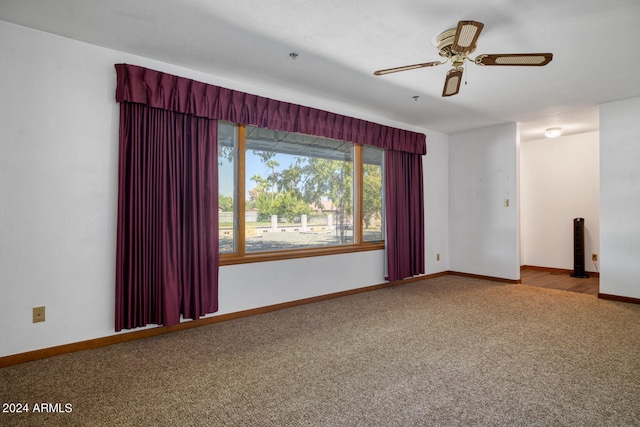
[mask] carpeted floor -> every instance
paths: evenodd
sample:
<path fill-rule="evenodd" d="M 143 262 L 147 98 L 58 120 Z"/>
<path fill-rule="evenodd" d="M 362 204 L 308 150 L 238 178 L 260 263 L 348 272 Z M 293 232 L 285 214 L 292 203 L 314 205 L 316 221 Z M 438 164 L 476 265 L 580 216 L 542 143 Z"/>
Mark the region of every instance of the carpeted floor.
<path fill-rule="evenodd" d="M 582 294 L 452 276 L 446 276 L 179 332 L 173 334 L 50 358 L 0 369 L 0 396 L 3 402 L 41 404 L 72 412 L 11 414 L 0 413 L 0 425 L 243 426 L 640 426 L 640 306 L 603 300 Z"/>

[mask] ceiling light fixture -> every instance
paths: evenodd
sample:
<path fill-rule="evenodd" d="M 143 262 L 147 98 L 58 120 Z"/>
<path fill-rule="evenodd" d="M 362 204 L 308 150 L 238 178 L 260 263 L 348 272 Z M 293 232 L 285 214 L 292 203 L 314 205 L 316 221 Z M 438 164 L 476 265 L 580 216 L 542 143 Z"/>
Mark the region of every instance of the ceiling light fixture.
<path fill-rule="evenodd" d="M 560 127 L 550 127 L 552 128 L 547 128 L 544 133 L 544 135 L 548 138 L 555 138 L 561 136 L 562 132 L 562 128 Z"/>

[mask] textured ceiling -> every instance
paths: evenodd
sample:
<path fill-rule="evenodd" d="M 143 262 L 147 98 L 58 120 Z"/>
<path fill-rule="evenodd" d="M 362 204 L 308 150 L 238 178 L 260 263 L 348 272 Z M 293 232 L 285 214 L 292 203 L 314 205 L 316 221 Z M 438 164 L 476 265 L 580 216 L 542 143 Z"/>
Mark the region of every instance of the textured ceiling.
<path fill-rule="evenodd" d="M 396 0 L 326 0 L 320 1 L 282 0 L 0 0 L 0 19 L 105 47 L 163 61 L 292 96 L 314 97 L 319 106 L 339 106 L 342 111 L 351 111 L 446 133 L 510 122 L 519 122 L 522 140 L 539 139 L 545 127 L 562 126 L 568 134 L 598 130 L 598 104 L 640 96 L 640 56 L 631 44 L 640 41 L 640 0 L 579 1 L 555 0 Z M 438 33 L 455 26 L 459 20 L 475 20 L 485 23 L 475 54 L 488 53 L 553 52 L 554 60 L 545 67 L 481 67 L 468 63 L 459 95 L 447 98 L 440 97 L 448 64 L 378 77 L 371 75 L 377 69 L 440 60 L 433 42 Z M 293 61 L 288 54 L 295 51 L 299 56 Z"/>

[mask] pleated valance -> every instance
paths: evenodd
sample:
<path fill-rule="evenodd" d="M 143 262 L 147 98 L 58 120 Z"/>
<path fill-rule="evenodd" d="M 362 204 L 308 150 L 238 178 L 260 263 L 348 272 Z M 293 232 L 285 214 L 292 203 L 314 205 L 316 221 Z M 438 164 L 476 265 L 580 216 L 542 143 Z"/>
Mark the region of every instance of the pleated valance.
<path fill-rule="evenodd" d="M 221 87 L 129 64 L 116 64 L 117 81 L 116 96 L 117 101 L 143 104 L 152 107 L 180 113 L 249 125 L 281 131 L 294 132 L 335 139 L 387 149 L 415 154 L 426 154 L 426 138 L 424 134 L 382 125 L 313 108 L 267 98 Z"/>

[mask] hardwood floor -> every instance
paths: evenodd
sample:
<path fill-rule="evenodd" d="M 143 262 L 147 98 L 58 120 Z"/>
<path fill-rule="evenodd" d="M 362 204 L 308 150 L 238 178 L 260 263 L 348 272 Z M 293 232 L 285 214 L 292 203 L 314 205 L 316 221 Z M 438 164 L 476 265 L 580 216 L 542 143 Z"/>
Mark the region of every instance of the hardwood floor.
<path fill-rule="evenodd" d="M 599 289 L 599 277 L 595 274 L 591 273 L 589 278 L 579 278 L 571 277 L 569 272 L 560 270 L 556 271 L 551 269 L 538 269 L 524 267 L 521 271 L 521 280 L 523 285 L 535 286 L 588 294 L 597 296 Z"/>

